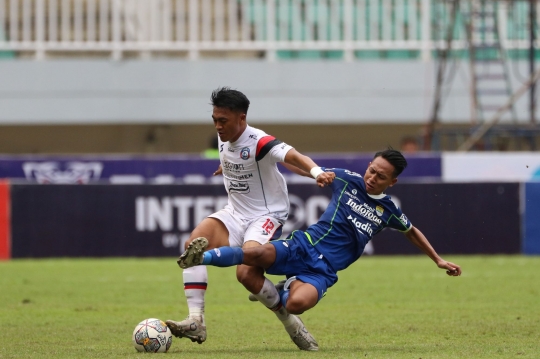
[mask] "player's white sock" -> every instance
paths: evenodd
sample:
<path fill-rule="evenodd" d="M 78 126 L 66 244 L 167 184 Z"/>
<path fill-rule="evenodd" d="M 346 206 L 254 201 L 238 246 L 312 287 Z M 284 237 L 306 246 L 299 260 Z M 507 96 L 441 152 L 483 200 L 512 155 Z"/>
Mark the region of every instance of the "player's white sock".
<path fill-rule="evenodd" d="M 283 324 L 286 327 L 294 323 L 293 319 L 289 314 L 285 307 L 281 303 L 279 294 L 274 285 L 271 281 L 265 278 L 261 291 L 257 294 L 254 295 L 260 302 L 268 308 L 273 311 L 278 318 Z"/>
<path fill-rule="evenodd" d="M 200 317 L 202 320 L 202 324 L 205 325 L 204 314 L 205 301 L 204 297 L 206 292 L 208 277 L 206 266 L 197 266 L 185 269 L 183 272 L 184 290 L 189 310 L 189 317 Z"/>

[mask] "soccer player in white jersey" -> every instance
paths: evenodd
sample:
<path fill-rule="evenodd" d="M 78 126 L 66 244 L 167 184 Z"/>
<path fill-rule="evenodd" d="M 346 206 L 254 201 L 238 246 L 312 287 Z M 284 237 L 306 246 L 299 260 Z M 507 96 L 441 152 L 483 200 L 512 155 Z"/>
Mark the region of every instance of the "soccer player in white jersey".
<path fill-rule="evenodd" d="M 220 167 L 216 174 L 222 173 L 228 196 L 228 203 L 225 208 L 207 217 L 194 229 L 186 243 L 186 248 L 195 238 L 204 237 L 208 239 L 208 249 L 226 246 L 247 248 L 266 244 L 269 240 L 279 238 L 282 232 L 282 227 L 288 216 L 289 208 L 288 194 L 285 181 L 277 167 L 278 161 L 295 173 L 314 177 L 320 187 L 331 184 L 335 176 L 332 172 L 325 172 L 308 157 L 301 154 L 289 145 L 284 143 L 260 130 L 247 125 L 246 116 L 250 103 L 244 93 L 225 87 L 213 91 L 211 98 L 213 109 L 212 116 L 219 140 L 218 146 L 220 161 Z M 292 340 L 301 350 L 318 350 L 317 343 L 297 316 L 290 314 L 281 304 L 279 295 L 273 283 L 265 278 L 262 268 L 243 265 L 238 265 L 237 270 L 237 278 L 260 302 L 273 311 L 281 321 Z M 201 344 L 207 338 L 204 311 L 204 297 L 207 287 L 207 266 L 196 266 L 183 271 L 184 289 L 190 315 L 182 321 L 167 320 L 167 324 L 175 336 L 188 338 Z"/>

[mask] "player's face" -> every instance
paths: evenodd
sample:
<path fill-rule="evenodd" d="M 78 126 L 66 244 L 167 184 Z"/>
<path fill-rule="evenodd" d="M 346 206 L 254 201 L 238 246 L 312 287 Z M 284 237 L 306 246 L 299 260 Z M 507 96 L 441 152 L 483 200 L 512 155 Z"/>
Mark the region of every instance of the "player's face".
<path fill-rule="evenodd" d="M 394 178 L 393 174 L 394 170 L 394 166 L 389 163 L 388 161 L 381 157 L 377 157 L 371 162 L 369 164 L 364 177 L 365 184 L 367 193 L 373 195 L 378 195 L 382 193 L 389 187 L 393 186 L 397 182 L 397 178 Z"/>
<path fill-rule="evenodd" d="M 235 142 L 240 136 L 246 128 L 246 114 L 239 112 L 231 110 L 227 108 L 214 107 L 212 116 L 214 123 L 216 129 L 219 137 L 222 142 Z"/>

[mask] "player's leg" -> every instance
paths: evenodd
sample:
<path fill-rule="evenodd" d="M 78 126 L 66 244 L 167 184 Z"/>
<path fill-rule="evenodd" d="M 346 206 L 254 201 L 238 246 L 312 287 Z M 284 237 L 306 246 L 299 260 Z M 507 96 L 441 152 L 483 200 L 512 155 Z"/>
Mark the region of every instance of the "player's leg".
<path fill-rule="evenodd" d="M 316 287 L 309 283 L 305 283 L 300 280 L 295 280 L 290 283 L 288 297 L 286 301 L 286 307 L 289 312 L 293 314 L 301 314 L 307 310 L 312 308 L 318 303 L 319 299 L 318 291 Z"/>
<path fill-rule="evenodd" d="M 281 303 L 279 293 L 274 284 L 264 276 L 264 270 L 262 267 L 250 266 L 242 264 L 237 267 L 237 278 L 244 286 L 247 290 L 251 292 L 254 298 L 277 315 L 279 320 L 286 326 L 291 322 L 289 315 Z M 275 255 L 275 250 L 273 246 L 267 246 L 266 248 L 254 249 L 262 246 L 259 242 L 249 241 L 243 245 L 244 253 L 248 251 L 248 260 L 257 260 L 249 258 L 252 256 L 267 258 L 273 262 Z"/>
<path fill-rule="evenodd" d="M 188 268 L 201 265 L 210 265 L 218 267 L 229 267 L 242 264 L 252 266 L 269 267 L 274 261 L 276 256 L 274 247 L 269 243 L 260 246 L 243 249 L 236 247 L 221 247 L 206 251 L 208 244 L 207 238 L 200 237 L 193 240 L 188 246 L 186 250 L 179 258 L 178 263 L 181 268 Z"/>
<path fill-rule="evenodd" d="M 281 303 L 279 292 L 271 281 L 264 276 L 264 271 L 262 267 L 251 266 L 243 264 L 237 267 L 237 278 L 252 295 L 254 299 L 258 301 L 273 312 L 282 323 L 288 332 L 294 332 L 297 321 L 287 311 Z M 271 246 L 261 250 L 250 249 L 260 247 L 271 239 L 275 239 L 279 238 L 282 232 L 282 223 L 274 218 L 266 216 L 255 220 L 249 225 L 245 235 L 246 241 L 243 246 L 245 257 L 247 251 L 247 261 L 253 260 L 256 264 L 261 265 L 267 261 L 265 267 L 271 266 L 275 259 L 275 247 Z"/>
<path fill-rule="evenodd" d="M 290 277 L 284 287 L 284 291 L 281 295 L 282 302 L 289 312 L 296 314 L 300 314 L 312 308 L 325 296 L 327 289 L 337 282 L 337 276 L 333 269 L 328 264 L 316 251 L 311 252 L 310 248 L 303 256 L 306 263 L 307 270 L 300 270 L 294 277 Z"/>
<path fill-rule="evenodd" d="M 314 351 L 319 349 L 316 341 L 313 337 L 307 330 L 300 318 L 289 313 L 282 303 L 280 296 L 280 291 L 284 288 L 284 283 L 279 283 L 275 286 L 271 281 L 264 277 L 263 271 L 252 266 L 241 265 L 237 269 L 237 277 L 252 294 L 253 298 L 261 303 L 273 312 L 283 325 L 293 342 L 302 350 Z M 262 265 L 266 268 L 276 264 L 275 262 L 285 258 L 285 260 L 291 259 L 288 251 L 289 247 L 282 245 L 283 241 L 279 241 L 282 248 L 279 260 L 275 244 L 267 244 L 262 246 L 258 241 L 249 241 L 244 244 L 244 262 Z M 253 238 L 257 239 L 259 224 L 253 223 L 246 233 L 246 238 Z M 256 228 L 249 236 L 250 228 Z M 289 268 L 287 269 L 294 272 L 296 269 Z M 269 222 L 264 221 L 267 227 Z"/>
<path fill-rule="evenodd" d="M 281 238 L 283 222 L 273 217 L 267 216 L 262 216 L 250 222 L 245 232 L 244 237 L 243 249 L 257 247 L 267 243 L 271 240 Z M 259 293 L 263 288 L 265 281 L 264 272 L 259 263 L 257 263 L 257 266 L 239 265 L 237 268 L 237 280 L 242 283 L 246 289 L 252 293 Z"/>
<path fill-rule="evenodd" d="M 184 269 L 183 273 L 184 289 L 189 311 L 188 317 L 182 321 L 176 321 L 168 320 L 167 323 L 173 334 L 178 337 L 186 337 L 200 344 L 206 340 L 206 326 L 204 313 L 205 301 L 205 295 L 207 287 L 208 277 L 206 266 L 202 266 L 198 265 L 190 268 Z M 225 211 L 220 211 L 211 217 L 205 218 L 192 232 L 189 239 L 185 242 L 187 248 L 195 238 L 203 237 L 207 239 L 207 248 L 213 248 L 229 245 L 230 232 L 236 234 L 237 223 L 234 223 Z"/>

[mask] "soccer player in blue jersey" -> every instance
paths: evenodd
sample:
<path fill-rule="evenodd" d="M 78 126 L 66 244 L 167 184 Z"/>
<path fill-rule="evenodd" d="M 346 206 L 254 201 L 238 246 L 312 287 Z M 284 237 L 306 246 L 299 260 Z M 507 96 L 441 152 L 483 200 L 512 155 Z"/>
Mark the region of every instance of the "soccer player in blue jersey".
<path fill-rule="evenodd" d="M 305 232 L 295 231 L 286 239 L 273 241 L 261 246 L 246 248 L 223 247 L 204 252 L 207 245 L 206 238 L 200 237 L 193 241 L 179 259 L 178 264 L 183 268 L 201 264 L 222 267 L 244 264 L 262 267 L 269 274 L 284 275 L 289 279 L 279 286 L 281 302 L 291 314 L 300 314 L 316 305 L 330 287 L 338 281 L 337 272 L 346 268 L 361 256 L 366 245 L 372 237 L 386 227 L 394 228 L 404 233 L 407 238 L 433 260 L 438 267 L 445 270 L 449 276 L 461 276 L 461 269 L 459 265 L 447 261 L 440 257 L 420 230 L 413 226 L 409 220 L 384 192 L 387 188 L 396 184 L 399 175 L 408 164 L 400 151 L 389 149 L 375 154 L 364 175 L 344 169 L 320 169 L 335 173 L 335 179 L 331 185 L 333 193 L 330 204 L 317 223 L 309 227 Z"/>

